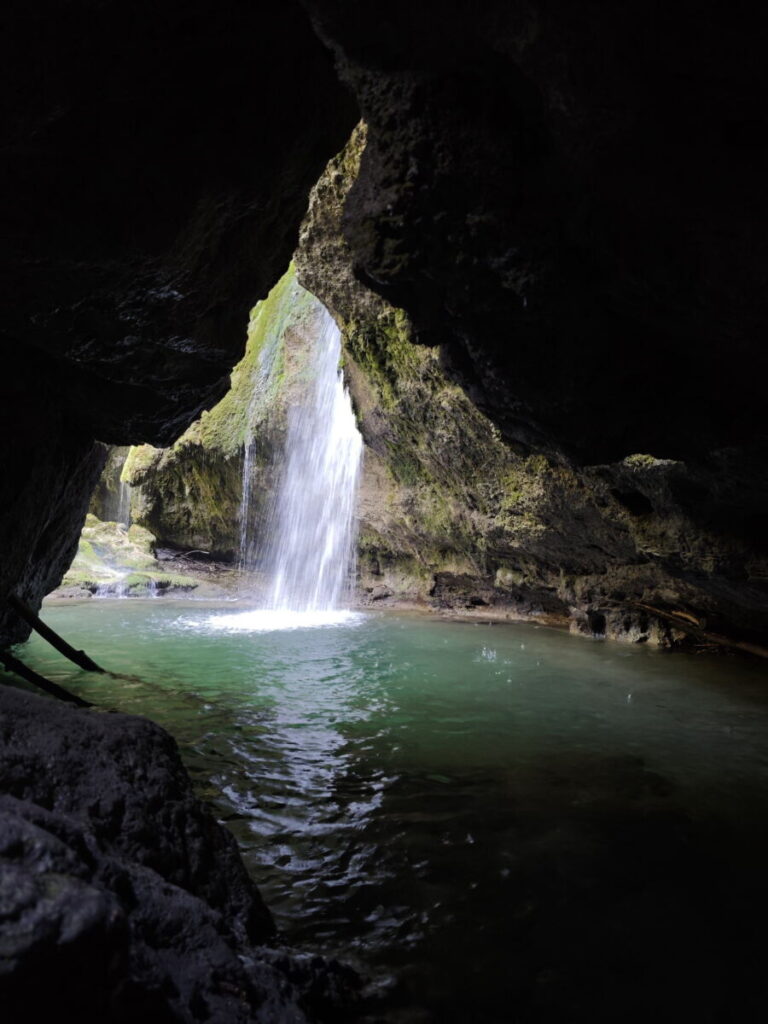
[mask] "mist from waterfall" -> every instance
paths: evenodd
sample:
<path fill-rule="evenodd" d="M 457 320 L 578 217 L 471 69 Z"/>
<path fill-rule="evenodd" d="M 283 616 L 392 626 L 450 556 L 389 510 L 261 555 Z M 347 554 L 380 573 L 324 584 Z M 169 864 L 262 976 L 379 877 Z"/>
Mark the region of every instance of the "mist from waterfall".
<path fill-rule="evenodd" d="M 284 453 L 275 498 L 266 526 L 263 565 L 270 583 L 265 605 L 274 611 L 321 612 L 337 609 L 349 595 L 355 557 L 355 509 L 363 445 L 339 365 L 341 350 L 340 331 L 325 308 L 319 314 L 309 354 L 311 378 L 300 400 L 289 408 Z"/>
<path fill-rule="evenodd" d="M 128 527 L 131 525 L 131 485 L 121 479 L 119 482 L 116 521 Z"/>

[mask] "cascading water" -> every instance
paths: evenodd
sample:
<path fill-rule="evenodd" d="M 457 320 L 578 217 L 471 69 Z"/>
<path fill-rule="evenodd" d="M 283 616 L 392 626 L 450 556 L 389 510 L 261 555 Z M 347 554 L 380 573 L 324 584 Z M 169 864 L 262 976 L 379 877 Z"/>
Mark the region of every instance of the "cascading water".
<path fill-rule="evenodd" d="M 259 593 L 260 610 L 217 617 L 216 628 L 260 631 L 348 623 L 363 618 L 359 613 L 341 610 L 350 596 L 355 557 L 355 510 L 363 444 L 339 366 L 342 345 L 339 331 L 325 307 L 298 283 L 292 266 L 268 297 L 253 310 L 249 330 L 249 393 L 244 425 L 243 487 L 240 514 L 240 564 L 244 597 Z"/>
<path fill-rule="evenodd" d="M 119 483 L 116 522 L 121 523 L 127 527 L 131 526 L 131 485 L 121 479 Z"/>
<path fill-rule="evenodd" d="M 363 445 L 339 365 L 341 349 L 340 331 L 325 308 L 318 314 L 318 326 L 309 355 L 313 377 L 301 402 L 290 407 L 282 470 L 268 526 L 264 565 L 271 582 L 265 606 L 275 611 L 319 612 L 335 610 L 348 594 L 355 553 L 355 508 Z"/>

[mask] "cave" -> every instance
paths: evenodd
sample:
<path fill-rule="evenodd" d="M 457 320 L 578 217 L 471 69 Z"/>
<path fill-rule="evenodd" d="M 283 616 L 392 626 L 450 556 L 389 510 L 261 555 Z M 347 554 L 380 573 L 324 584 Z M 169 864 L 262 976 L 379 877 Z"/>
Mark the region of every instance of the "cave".
<path fill-rule="evenodd" d="M 595 5 L 535 0 L 360 5 L 341 0 L 120 5 L 113 0 L 27 5 L 11 2 L 4 32 L 4 289 L 0 538 L 0 999 L 9 1024 L 45 1014 L 79 1022 L 361 1022 L 757 1020 L 766 1002 L 761 925 L 767 912 L 764 736 L 768 722 L 768 433 L 766 429 L 766 34 L 759 12 L 688 3 Z"/>

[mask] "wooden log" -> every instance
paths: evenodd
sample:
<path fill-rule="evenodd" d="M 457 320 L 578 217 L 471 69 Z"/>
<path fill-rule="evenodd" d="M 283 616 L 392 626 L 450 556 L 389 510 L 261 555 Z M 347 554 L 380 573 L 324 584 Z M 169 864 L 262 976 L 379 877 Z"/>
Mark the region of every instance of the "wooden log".
<path fill-rule="evenodd" d="M 50 627 L 41 620 L 27 605 L 14 595 L 9 595 L 8 602 L 21 618 L 25 621 L 42 637 L 61 653 L 75 664 L 87 671 L 102 672 L 105 671 L 91 659 L 84 651 L 75 649 L 64 640 Z"/>
<path fill-rule="evenodd" d="M 742 651 L 761 658 L 768 658 L 768 648 L 749 642 L 732 639 L 706 630 L 693 616 L 688 613 L 677 611 L 666 611 L 645 603 L 635 602 L 634 606 L 653 614 L 675 625 L 683 631 L 692 635 L 701 642 L 705 642 L 724 647 Z"/>
<path fill-rule="evenodd" d="M 69 692 L 57 684 L 47 679 L 27 666 L 7 651 L 0 651 L 0 661 L 8 672 L 12 672 L 54 697 L 83 708 L 89 708 L 94 705 Z"/>

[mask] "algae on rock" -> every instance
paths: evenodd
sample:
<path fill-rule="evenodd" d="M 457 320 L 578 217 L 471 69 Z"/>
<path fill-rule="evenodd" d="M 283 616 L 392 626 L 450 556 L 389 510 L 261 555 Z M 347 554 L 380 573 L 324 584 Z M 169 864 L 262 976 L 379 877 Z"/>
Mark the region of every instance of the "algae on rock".
<path fill-rule="evenodd" d="M 136 490 L 132 511 L 135 521 L 149 528 L 161 544 L 179 549 L 200 550 L 225 561 L 234 560 L 240 548 L 244 458 L 248 457 L 249 516 L 258 524 L 273 488 L 274 454 L 280 449 L 285 429 L 285 410 L 293 385 L 305 371 L 302 356 L 308 332 L 319 307 L 317 300 L 298 284 L 292 264 L 266 298 L 251 310 L 245 356 L 233 371 L 231 388 L 218 404 L 205 413 L 169 448 L 157 449 L 147 445 L 132 449 L 125 466 L 124 477 Z"/>
<path fill-rule="evenodd" d="M 753 463 L 739 452 L 715 452 L 695 466 L 630 451 L 621 462 L 597 466 L 577 466 L 553 445 L 544 451 L 504 441 L 498 429 L 442 369 L 440 348 L 416 337 L 406 314 L 363 286 L 345 238 L 345 202 L 356 179 L 366 143 L 366 128 L 359 124 L 344 151 L 331 161 L 313 190 L 295 258 L 299 280 L 325 303 L 342 325 L 345 371 L 366 445 L 360 509 L 361 588 L 369 600 L 400 599 L 485 615 L 524 616 L 569 626 L 574 631 L 666 645 L 681 642 L 687 630 L 703 641 L 712 627 L 730 636 L 760 637 L 768 627 L 768 594 L 760 582 L 768 577 L 767 545 L 751 543 L 753 506 L 738 511 L 738 493 L 729 494 L 725 481 L 749 480 Z M 742 493 L 754 493 L 753 481 Z"/>
<path fill-rule="evenodd" d="M 89 512 L 82 532 L 76 556 L 59 589 L 53 593 L 53 597 L 87 597 L 94 594 L 122 596 L 134 596 L 195 589 L 199 582 L 191 577 L 167 572 L 155 558 L 155 538 L 148 530 L 135 523 L 128 528 L 117 522 L 103 522 Z"/>
<path fill-rule="evenodd" d="M 541 450 L 510 442 L 443 369 L 440 346 L 415 337 L 409 317 L 361 284 L 344 236 L 344 208 L 365 148 L 365 127 L 361 123 L 313 189 L 292 268 L 252 314 L 246 356 L 232 374 L 232 391 L 168 449 L 133 448 L 123 475 L 139 488 L 133 515 L 164 543 L 233 557 L 239 543 L 244 455 L 249 459 L 248 513 L 257 524 L 274 487 L 273 457 L 284 437 L 286 404 L 303 371 L 303 340 L 322 301 L 342 328 L 344 371 L 366 447 L 359 510 L 360 591 L 365 601 L 411 601 L 482 616 L 525 617 L 627 641 L 675 644 L 689 631 L 700 641 L 715 631 L 732 636 L 760 636 L 768 627 L 768 558 L 753 505 L 739 510 L 740 493 L 755 492 L 750 457 L 735 451 L 713 452 L 695 466 L 636 452 L 611 465 L 578 466 L 553 445 Z M 751 487 L 728 491 L 743 478 Z"/>

